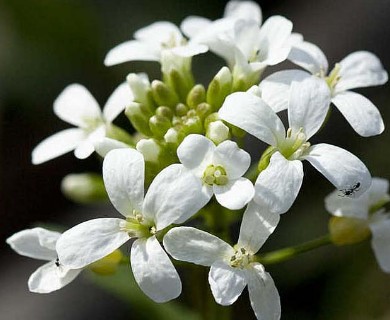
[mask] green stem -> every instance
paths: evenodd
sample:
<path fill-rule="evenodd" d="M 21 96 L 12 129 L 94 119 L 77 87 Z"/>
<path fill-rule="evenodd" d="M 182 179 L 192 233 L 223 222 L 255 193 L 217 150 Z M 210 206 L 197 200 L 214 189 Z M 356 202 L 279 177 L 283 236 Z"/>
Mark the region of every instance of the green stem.
<path fill-rule="evenodd" d="M 319 238 L 308 241 L 298 245 L 278 250 L 267 253 L 263 255 L 257 257 L 257 261 L 264 265 L 280 263 L 293 258 L 300 254 L 332 243 L 330 235 L 329 234 Z"/>

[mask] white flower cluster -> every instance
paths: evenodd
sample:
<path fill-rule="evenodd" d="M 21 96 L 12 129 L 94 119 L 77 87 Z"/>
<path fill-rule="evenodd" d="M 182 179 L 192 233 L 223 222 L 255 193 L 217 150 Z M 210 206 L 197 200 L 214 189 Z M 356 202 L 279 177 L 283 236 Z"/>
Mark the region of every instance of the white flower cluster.
<path fill-rule="evenodd" d="M 342 148 L 324 143 L 312 144 L 308 141 L 327 123 L 331 103 L 337 107 L 357 133 L 365 137 L 380 134 L 385 128 L 378 109 L 366 98 L 348 90 L 356 88 L 384 84 L 388 76 L 375 54 L 362 51 L 349 54 L 329 72 L 327 59 L 320 49 L 292 32 L 292 23 L 284 17 L 273 15 L 262 24 L 262 13 L 257 4 L 251 1 L 230 1 L 226 6 L 223 18 L 213 21 L 196 16 L 187 17 L 179 28 L 169 22 L 157 22 L 134 33 L 134 39 L 120 44 L 108 53 L 104 62 L 108 66 L 132 60 L 159 61 L 164 79 L 150 82 L 145 74 L 132 74 L 112 94 L 102 112 L 92 95 L 81 85 L 73 84 L 66 88 L 54 102 L 54 111 L 58 117 L 78 127 L 62 131 L 41 142 L 32 153 L 33 164 L 39 164 L 73 150 L 77 158 L 84 159 L 96 151 L 103 157 L 103 181 L 110 200 L 122 218 L 98 218 L 81 223 L 61 234 L 38 228 L 21 231 L 6 240 L 17 253 L 30 257 L 50 261 L 37 270 L 29 279 L 29 287 L 32 292 L 46 293 L 59 289 L 69 283 L 84 269 L 108 256 L 128 241 L 132 240 L 130 260 L 134 277 L 142 291 L 156 302 L 166 302 L 179 296 L 182 290 L 180 278 L 170 258 L 210 267 L 209 282 L 215 301 L 222 305 L 232 305 L 247 285 L 252 308 L 258 319 L 279 319 L 281 314 L 280 300 L 274 282 L 261 263 L 261 257 L 256 254 L 278 224 L 281 215 L 290 209 L 300 190 L 304 175 L 302 161 L 307 160 L 338 189 L 325 200 L 328 211 L 344 221 L 334 220 L 330 230 L 334 243 L 355 242 L 350 238 L 360 225 L 360 235 L 373 235 L 372 242 L 375 253 L 383 270 L 390 272 L 390 220 L 381 207 L 389 200 L 387 180 L 371 178 L 370 173 L 361 160 Z M 238 241 L 233 246 L 216 235 L 183 224 L 202 215 L 207 209 L 213 215 L 212 204 L 225 211 L 244 209 Z M 210 51 L 223 58 L 227 65 L 220 70 L 207 87 L 195 83 L 191 70 L 191 57 Z M 270 145 L 258 161 L 255 184 L 245 176 L 251 164 L 251 156 L 238 146 L 245 132 Z M 263 70 L 287 59 L 306 70 L 281 70 L 262 80 Z M 134 137 L 111 123 L 123 110 L 139 134 Z M 287 128 L 277 113 L 287 108 L 288 122 Z M 204 230 L 214 231 L 204 224 Z"/>

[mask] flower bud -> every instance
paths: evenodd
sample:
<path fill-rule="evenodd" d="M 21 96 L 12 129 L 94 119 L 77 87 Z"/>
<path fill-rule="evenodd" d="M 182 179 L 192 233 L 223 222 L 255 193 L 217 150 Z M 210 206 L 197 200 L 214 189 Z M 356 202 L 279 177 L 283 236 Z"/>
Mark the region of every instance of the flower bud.
<path fill-rule="evenodd" d="M 217 145 L 226 140 L 229 139 L 230 135 L 229 133 L 229 129 L 221 120 L 217 120 L 219 121 L 211 122 L 208 126 L 206 132 L 206 137 L 213 141 L 216 145 Z"/>
<path fill-rule="evenodd" d="M 176 105 L 175 110 L 175 114 L 180 117 L 185 116 L 186 116 L 189 109 L 188 108 L 185 104 L 181 103 L 180 103 Z"/>
<path fill-rule="evenodd" d="M 207 103 L 201 103 L 197 105 L 196 110 L 196 114 L 200 117 L 204 119 L 205 118 L 212 113 L 212 107 Z"/>
<path fill-rule="evenodd" d="M 64 195 L 69 199 L 77 203 L 81 203 L 85 204 L 90 203 L 99 202 L 108 200 L 108 198 L 104 185 L 103 179 L 101 175 L 94 173 L 84 173 L 80 174 L 70 174 L 64 177 L 61 183 L 61 189 Z"/>
<path fill-rule="evenodd" d="M 123 256 L 122 252 L 118 249 L 117 249 L 105 257 L 89 265 L 88 268 L 95 273 L 99 274 L 100 275 L 110 275 L 115 273 L 120 263 L 123 258 Z"/>
<path fill-rule="evenodd" d="M 165 117 L 169 119 L 172 119 L 173 115 L 173 113 L 171 109 L 165 106 L 161 106 L 157 108 L 155 113 L 156 115 Z"/>
<path fill-rule="evenodd" d="M 206 101 L 206 92 L 204 86 L 200 84 L 197 84 L 192 88 L 187 97 L 186 102 L 189 107 L 194 108 L 201 103 Z"/>
<path fill-rule="evenodd" d="M 149 116 L 143 112 L 141 104 L 134 102 L 130 103 L 125 110 L 125 114 L 128 118 L 135 129 L 146 136 L 152 136 L 152 133 L 149 126 Z"/>
<path fill-rule="evenodd" d="M 157 115 L 153 115 L 149 120 L 149 126 L 154 136 L 159 139 L 163 138 L 168 129 L 172 127 L 170 120 L 166 117 Z"/>
<path fill-rule="evenodd" d="M 154 100 L 156 101 L 159 106 L 167 106 L 171 108 L 175 107 L 179 100 L 175 92 L 171 89 L 164 83 L 163 82 L 158 80 L 154 80 L 152 83 L 152 92 Z"/>
<path fill-rule="evenodd" d="M 151 91 L 150 83 L 146 74 L 142 73 L 139 74 L 131 73 L 126 78 L 134 96 L 134 101 L 138 102 L 148 107 L 151 112 L 155 109 L 155 103 Z"/>
<path fill-rule="evenodd" d="M 273 146 L 269 146 L 263 153 L 259 161 L 258 166 L 258 171 L 259 173 L 266 169 L 268 166 L 270 162 L 270 159 L 272 156 L 277 150 Z"/>
<path fill-rule="evenodd" d="M 368 238 L 371 234 L 367 221 L 362 219 L 346 217 L 337 217 L 335 216 L 330 219 L 329 224 L 329 230 L 331 237 L 332 242 L 336 245 L 345 245 L 354 244 L 362 241 Z"/>
<path fill-rule="evenodd" d="M 137 143 L 136 148 L 139 152 L 143 154 L 145 161 L 150 162 L 158 162 L 158 158 L 161 150 L 161 148 L 158 144 L 154 139 L 142 139 Z"/>
<path fill-rule="evenodd" d="M 201 119 L 197 116 L 193 117 L 188 118 L 183 124 L 185 124 L 184 125 L 182 130 L 185 135 L 194 134 L 202 134 L 203 132 L 203 127 Z"/>
<path fill-rule="evenodd" d="M 232 76 L 230 71 L 227 67 L 223 67 L 217 74 L 210 83 L 207 90 L 207 97 L 206 101 L 212 106 L 214 111 L 217 111 L 222 106 L 224 99 L 225 101 L 226 96 L 232 93 Z"/>

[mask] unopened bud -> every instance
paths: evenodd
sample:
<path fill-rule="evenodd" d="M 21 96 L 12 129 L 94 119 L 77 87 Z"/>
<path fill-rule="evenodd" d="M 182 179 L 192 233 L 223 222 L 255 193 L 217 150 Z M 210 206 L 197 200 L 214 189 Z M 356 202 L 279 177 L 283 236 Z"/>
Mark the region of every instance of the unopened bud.
<path fill-rule="evenodd" d="M 143 154 L 145 161 L 152 162 L 158 162 L 158 158 L 161 150 L 161 148 L 158 144 L 154 139 L 142 139 L 137 143 L 136 148 L 139 152 Z"/>
<path fill-rule="evenodd" d="M 162 116 L 154 115 L 156 116 L 152 116 L 149 120 L 149 126 L 152 132 L 155 137 L 160 139 L 163 138 L 168 129 L 172 127 L 171 123 L 169 119 L 163 116 Z"/>
<path fill-rule="evenodd" d="M 199 85 L 196 85 L 192 88 L 187 97 L 186 102 L 189 107 L 194 108 L 201 103 L 205 102 L 206 100 L 206 93 L 205 89 L 203 85 L 197 84 Z"/>
<path fill-rule="evenodd" d="M 187 115 L 188 109 L 189 111 L 188 107 L 184 104 L 182 103 L 180 103 L 176 105 L 175 110 L 176 115 L 180 117 Z"/>
<path fill-rule="evenodd" d="M 208 125 L 206 135 L 206 137 L 213 141 L 216 145 L 217 145 L 226 140 L 229 139 L 229 129 L 221 120 L 217 120 L 219 121 L 212 122 Z"/>
<path fill-rule="evenodd" d="M 370 237 L 371 233 L 366 220 L 356 218 L 344 217 L 337 217 L 335 216 L 330 219 L 329 224 L 329 230 L 331 237 L 332 242 L 336 245 L 345 245 L 354 244 L 362 241 Z"/>
<path fill-rule="evenodd" d="M 193 117 L 188 118 L 183 124 L 185 124 L 184 125 L 182 130 L 185 135 L 192 134 L 202 134 L 203 132 L 203 127 L 201 119 L 197 116 Z"/>
<path fill-rule="evenodd" d="M 133 102 L 126 108 L 125 113 L 135 129 L 146 136 L 152 136 L 152 133 L 149 127 L 149 116 L 143 112 L 141 104 L 134 102 Z"/>
<path fill-rule="evenodd" d="M 207 103 L 201 103 L 197 105 L 196 110 L 196 114 L 200 117 L 204 119 L 205 118 L 212 113 L 212 106 Z"/>
<path fill-rule="evenodd" d="M 155 103 L 151 91 L 150 83 L 146 74 L 142 73 L 139 74 L 131 73 L 126 78 L 134 96 L 134 101 L 138 102 L 145 105 L 152 111 L 155 109 Z"/>
<path fill-rule="evenodd" d="M 173 115 L 173 111 L 169 108 L 165 106 L 161 106 L 157 108 L 155 114 L 156 112 L 156 115 L 165 117 L 169 119 L 172 119 Z"/>
<path fill-rule="evenodd" d="M 165 84 L 161 81 L 155 79 L 152 83 L 152 92 L 154 100 L 156 101 L 159 106 L 167 106 L 173 108 L 179 101 L 178 97 L 177 97 L 176 93 Z"/>
<path fill-rule="evenodd" d="M 258 166 L 258 171 L 259 173 L 266 169 L 268 166 L 270 162 L 270 159 L 272 156 L 277 150 L 273 146 L 269 146 L 263 153 L 259 161 Z"/>
<path fill-rule="evenodd" d="M 83 203 L 83 204 L 99 202 L 108 200 L 108 198 L 104 185 L 103 179 L 101 175 L 94 173 L 82 173 L 80 174 L 70 174 L 64 177 L 61 183 L 61 189 L 64 195 L 69 199 L 77 203 Z"/>
<path fill-rule="evenodd" d="M 222 106 L 224 99 L 225 101 L 226 96 L 232 93 L 232 75 L 228 67 L 223 67 L 217 74 L 210 83 L 207 90 L 207 97 L 206 101 L 212 106 L 214 111 L 217 111 Z"/>

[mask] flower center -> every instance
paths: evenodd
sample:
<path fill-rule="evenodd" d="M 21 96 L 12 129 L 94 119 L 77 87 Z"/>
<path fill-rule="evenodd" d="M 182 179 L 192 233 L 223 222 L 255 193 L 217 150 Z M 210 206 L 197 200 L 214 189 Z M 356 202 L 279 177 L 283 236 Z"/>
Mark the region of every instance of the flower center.
<path fill-rule="evenodd" d="M 202 179 L 205 184 L 210 185 L 226 185 L 228 182 L 228 177 L 226 173 L 226 170 L 222 167 L 224 166 L 217 165 L 219 166 L 209 165 L 204 171 Z"/>
<path fill-rule="evenodd" d="M 324 78 L 328 85 L 331 90 L 333 91 L 334 89 L 341 77 L 339 73 L 340 73 L 340 71 L 341 67 L 339 63 L 336 63 L 334 68 L 333 69 L 330 73 L 329 76 L 325 77 Z"/>
<path fill-rule="evenodd" d="M 294 160 L 298 159 L 304 155 L 307 151 L 310 146 L 310 142 L 308 142 L 306 136 L 302 127 L 296 132 L 294 134 L 292 128 L 288 128 L 285 140 L 281 143 L 279 143 L 278 148 L 281 153 L 286 159 L 290 160 Z"/>
<path fill-rule="evenodd" d="M 103 120 L 100 118 L 86 118 L 85 120 L 84 118 L 84 123 L 83 130 L 88 133 L 90 133 L 92 132 L 99 127 L 99 126 L 103 124 Z"/>
<path fill-rule="evenodd" d="M 173 32 L 171 32 L 169 37 L 164 41 L 161 43 L 161 47 L 164 49 L 171 49 L 176 47 L 185 45 L 187 42 L 185 38 L 184 37 L 178 38 L 176 34 Z"/>
<path fill-rule="evenodd" d="M 242 247 L 237 249 L 236 250 L 234 255 L 230 257 L 230 266 L 234 268 L 238 268 L 243 269 L 247 267 L 253 260 L 253 254 L 251 253 L 246 249 Z"/>
<path fill-rule="evenodd" d="M 133 210 L 133 216 L 131 217 L 127 217 L 126 220 L 121 221 L 120 226 L 120 231 L 128 232 L 129 236 L 138 238 L 145 237 L 156 234 L 157 230 L 153 223 L 149 222 L 151 221 L 146 221 L 140 212 Z"/>

